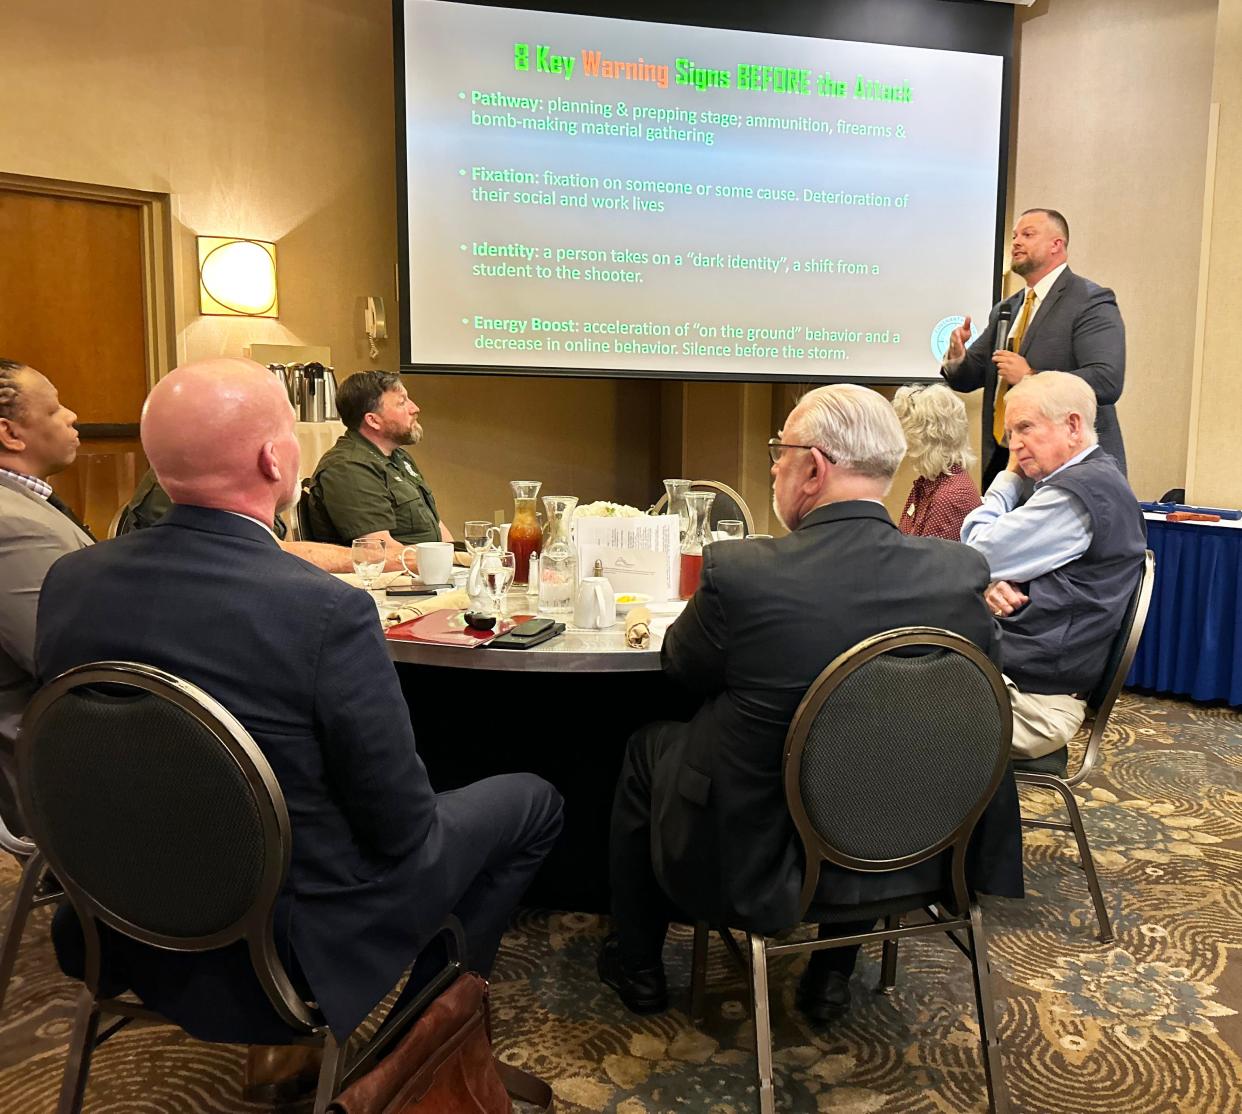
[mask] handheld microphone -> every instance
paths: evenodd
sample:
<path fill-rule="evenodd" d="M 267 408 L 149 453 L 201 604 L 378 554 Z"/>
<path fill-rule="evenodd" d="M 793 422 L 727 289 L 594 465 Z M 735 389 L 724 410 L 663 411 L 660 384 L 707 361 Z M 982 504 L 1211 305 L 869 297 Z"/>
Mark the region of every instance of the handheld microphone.
<path fill-rule="evenodd" d="M 1001 306 L 998 313 L 994 350 L 1004 350 L 1008 348 L 1009 337 L 1013 316 L 1013 307 L 1006 301 Z"/>

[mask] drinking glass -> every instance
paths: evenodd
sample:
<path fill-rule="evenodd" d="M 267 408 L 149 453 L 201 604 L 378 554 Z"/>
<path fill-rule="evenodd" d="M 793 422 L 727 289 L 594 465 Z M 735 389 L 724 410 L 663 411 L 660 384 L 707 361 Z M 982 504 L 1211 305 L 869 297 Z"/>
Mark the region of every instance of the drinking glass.
<path fill-rule="evenodd" d="M 728 520 L 722 519 L 717 522 L 715 532 L 716 540 L 742 540 L 745 535 L 744 523 L 739 520 Z"/>
<path fill-rule="evenodd" d="M 464 523 L 463 539 L 468 553 L 475 555 L 489 544 L 489 532 L 493 527 L 491 523 L 485 520 L 471 520 Z"/>
<path fill-rule="evenodd" d="M 351 547 L 351 556 L 353 568 L 357 576 L 362 580 L 364 589 L 369 591 L 372 583 L 384 570 L 386 559 L 384 542 L 377 538 L 360 538 L 353 541 Z"/>
<path fill-rule="evenodd" d="M 479 559 L 482 563 L 483 582 L 492 604 L 493 613 L 498 617 L 502 616 L 505 595 L 513 581 L 517 565 L 514 553 L 510 551 L 493 551 L 489 550 L 481 554 Z"/>

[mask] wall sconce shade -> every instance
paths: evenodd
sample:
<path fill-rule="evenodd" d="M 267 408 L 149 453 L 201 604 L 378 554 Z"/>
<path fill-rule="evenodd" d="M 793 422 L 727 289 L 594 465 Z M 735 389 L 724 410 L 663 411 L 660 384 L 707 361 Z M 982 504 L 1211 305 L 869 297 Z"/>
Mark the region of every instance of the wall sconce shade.
<path fill-rule="evenodd" d="M 279 316 L 275 251 L 274 243 L 244 238 L 199 236 L 197 240 L 200 284 L 200 312 L 205 315 L 221 315 L 274 318 Z"/>

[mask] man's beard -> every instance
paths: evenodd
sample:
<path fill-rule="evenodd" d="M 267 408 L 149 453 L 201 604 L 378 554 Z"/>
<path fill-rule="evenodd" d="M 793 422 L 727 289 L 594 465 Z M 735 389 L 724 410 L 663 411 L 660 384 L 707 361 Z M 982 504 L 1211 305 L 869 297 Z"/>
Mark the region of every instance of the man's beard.
<path fill-rule="evenodd" d="M 778 520 L 785 529 L 791 531 L 795 528 L 786 520 L 779 507 L 776 493 L 774 489 L 772 500 L 772 509 Z"/>
<path fill-rule="evenodd" d="M 423 430 L 420 424 L 415 421 L 411 423 L 410 428 L 406 431 L 393 434 L 392 439 L 397 445 L 407 445 L 411 446 L 416 445 L 420 442 L 423 435 Z"/>
<path fill-rule="evenodd" d="M 1020 276 L 1024 277 L 1038 269 L 1041 263 L 1028 253 L 1022 259 L 1012 262 L 1011 270 Z"/>

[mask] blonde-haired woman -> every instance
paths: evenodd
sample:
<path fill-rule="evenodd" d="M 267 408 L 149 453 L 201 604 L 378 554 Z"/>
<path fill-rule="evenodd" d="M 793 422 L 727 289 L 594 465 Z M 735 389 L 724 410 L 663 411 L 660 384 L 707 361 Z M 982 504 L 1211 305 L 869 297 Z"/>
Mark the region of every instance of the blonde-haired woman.
<path fill-rule="evenodd" d="M 958 395 L 945 385 L 902 387 L 893 399 L 893 405 L 907 438 L 909 456 L 917 475 L 898 521 L 898 527 L 903 534 L 959 540 L 963 521 L 967 514 L 981 504 L 980 492 L 966 470 L 974 459 L 970 450 L 966 408 Z"/>

